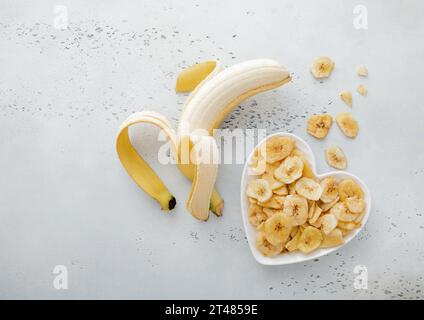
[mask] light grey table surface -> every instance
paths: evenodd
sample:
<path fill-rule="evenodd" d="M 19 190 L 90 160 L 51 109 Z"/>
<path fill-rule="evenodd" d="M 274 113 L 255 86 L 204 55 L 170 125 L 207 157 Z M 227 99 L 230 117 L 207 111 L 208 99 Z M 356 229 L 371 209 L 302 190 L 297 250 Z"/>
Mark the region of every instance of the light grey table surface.
<path fill-rule="evenodd" d="M 0 298 L 246 298 L 250 299 L 311 298 L 423 298 L 424 282 L 424 199 L 423 195 L 424 159 L 424 107 L 423 103 L 424 39 L 423 1 L 365 1 L 368 12 L 368 30 L 358 30 L 353 27 L 354 8 L 363 1 L 138 1 L 33 1 L 1 0 L 0 5 Z M 242 165 L 221 165 L 217 186 L 226 199 L 223 218 L 211 217 L 207 223 L 196 221 L 186 212 L 184 203 L 191 187 L 174 166 L 160 166 L 154 156 L 160 145 L 156 138 L 157 130 L 145 126 L 135 129 L 135 144 L 158 171 L 180 202 L 170 214 L 161 213 L 157 203 L 139 190 L 120 165 L 114 147 L 114 138 L 120 123 L 133 112 L 148 109 L 166 114 L 175 127 L 186 95 L 177 95 L 174 90 L 176 76 L 183 67 L 207 59 L 218 59 L 226 66 L 252 58 L 274 58 L 293 72 L 293 82 L 277 90 L 254 97 L 233 112 L 223 126 L 230 128 L 267 128 L 268 132 L 290 131 L 305 139 L 316 154 L 318 171 L 328 171 L 323 152 L 329 144 L 340 144 L 349 158 L 348 170 L 362 178 L 372 191 L 373 206 L 369 222 L 355 240 L 336 252 L 311 262 L 279 267 L 264 267 L 253 260 L 244 235 L 239 200 Z M 356 140 L 347 140 L 335 125 L 325 141 L 318 141 L 305 133 L 305 116 L 325 111 L 333 115 L 348 108 L 338 98 L 339 91 L 346 89 L 354 91 L 361 81 L 370 90 L 367 98 L 354 93 L 353 114 L 360 122 L 360 133 Z M 311 77 L 307 66 L 317 55 L 329 55 L 336 61 L 336 68 L 330 79 L 321 83 Z M 59 264 L 68 269 L 68 290 L 55 290 L 53 270 Z M 354 267 L 363 264 L 368 270 L 368 289 L 356 289 Z M 55 29 L 56 5 L 67 6 L 69 24 L 66 30 Z M 356 76 L 355 67 L 359 64 L 368 65 L 370 76 L 364 80 Z"/>

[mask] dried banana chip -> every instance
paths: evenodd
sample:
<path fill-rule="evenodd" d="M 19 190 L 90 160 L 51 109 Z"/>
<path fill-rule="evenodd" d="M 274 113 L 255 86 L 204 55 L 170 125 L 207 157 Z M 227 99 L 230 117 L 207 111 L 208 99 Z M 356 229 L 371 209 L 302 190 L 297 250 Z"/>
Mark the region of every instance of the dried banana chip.
<path fill-rule="evenodd" d="M 320 199 L 321 201 L 325 203 L 329 203 L 333 202 L 337 197 L 338 199 L 338 188 L 337 183 L 333 177 L 329 177 L 324 179 L 320 182 L 320 184 L 322 189 L 322 193 Z"/>
<path fill-rule="evenodd" d="M 368 75 L 368 70 L 366 66 L 365 65 L 361 65 L 357 67 L 356 70 L 357 75 L 364 77 L 367 77 Z"/>
<path fill-rule="evenodd" d="M 340 200 L 343 201 L 348 198 L 357 198 L 361 199 L 365 196 L 361 188 L 356 182 L 351 179 L 346 179 L 342 181 L 341 181 L 338 186 L 338 193 L 339 191 Z"/>
<path fill-rule="evenodd" d="M 364 96 L 367 95 L 368 91 L 366 87 L 362 84 L 360 84 L 357 88 L 357 92 L 362 95 Z"/>
<path fill-rule="evenodd" d="M 268 181 L 267 181 L 263 179 L 256 179 L 248 182 L 247 188 L 246 192 L 249 197 L 256 199 L 260 202 L 265 202 L 269 200 L 272 196 L 272 190 L 269 185 Z"/>
<path fill-rule="evenodd" d="M 274 245 L 268 241 L 264 233 L 262 232 L 261 232 L 257 234 L 256 241 L 256 246 L 259 251 L 265 256 L 272 257 L 277 255 L 281 252 L 283 248 L 283 244 L 281 243 Z"/>
<path fill-rule="evenodd" d="M 295 141 L 289 137 L 277 136 L 272 137 L 263 144 L 260 149 L 261 154 L 265 159 L 267 163 L 274 163 L 283 159 L 290 155 L 295 146 Z"/>
<path fill-rule="evenodd" d="M 345 135 L 350 138 L 354 138 L 358 135 L 359 127 L 358 123 L 349 112 L 341 112 L 343 113 L 339 113 L 336 117 L 336 122 L 338 125 L 340 129 L 344 134 Z"/>
<path fill-rule="evenodd" d="M 282 214 L 275 214 L 265 222 L 265 235 L 267 240 L 273 245 L 284 244 L 286 243 L 288 239 L 293 225 L 292 218 L 286 215 Z"/>
<path fill-rule="evenodd" d="M 340 97 L 344 103 L 350 107 L 352 107 L 352 93 L 349 91 L 343 91 L 340 93 Z"/>
<path fill-rule="evenodd" d="M 322 234 L 320 230 L 314 227 L 310 226 L 307 226 L 300 236 L 299 241 L 298 239 L 297 245 L 298 249 L 304 253 L 309 253 L 318 248 L 322 242 L 323 238 Z"/>
<path fill-rule="evenodd" d="M 324 235 L 323 240 L 321 244 L 321 247 L 324 248 L 338 246 L 344 243 L 343 234 L 341 230 L 337 228 L 333 230 L 329 233 L 330 234 Z"/>
<path fill-rule="evenodd" d="M 307 121 L 307 132 L 311 135 L 319 139 L 322 139 L 326 137 L 332 125 L 333 121 L 331 116 L 326 114 L 320 114 L 318 115 L 314 115 L 310 117 Z"/>
<path fill-rule="evenodd" d="M 340 147 L 336 146 L 332 146 L 328 148 L 327 148 L 325 152 L 326 158 L 328 165 L 337 169 L 342 170 L 346 169 L 347 165 L 347 159 L 343 151 Z"/>
<path fill-rule="evenodd" d="M 293 225 L 296 226 L 301 225 L 305 223 L 308 217 L 308 204 L 306 199 L 299 196 L 294 195 L 290 195 L 285 198 L 283 212 L 285 215 L 293 217 Z"/>
<path fill-rule="evenodd" d="M 310 200 L 319 200 L 322 194 L 322 186 L 312 179 L 303 177 L 297 181 L 296 182 L 295 187 L 296 193 Z"/>
<path fill-rule="evenodd" d="M 310 70 L 313 76 L 318 79 L 329 77 L 333 70 L 335 65 L 333 61 L 328 57 L 323 56 L 314 59 L 311 65 Z"/>

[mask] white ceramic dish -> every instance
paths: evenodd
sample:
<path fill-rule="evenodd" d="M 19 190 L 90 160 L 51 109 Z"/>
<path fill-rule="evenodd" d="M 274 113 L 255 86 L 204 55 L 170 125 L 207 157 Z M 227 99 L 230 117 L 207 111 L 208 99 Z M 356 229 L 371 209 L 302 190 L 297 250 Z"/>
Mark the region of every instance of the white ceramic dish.
<path fill-rule="evenodd" d="M 302 262 L 320 257 L 330 253 L 342 247 L 352 240 L 362 229 L 366 223 L 370 214 L 371 202 L 371 198 L 369 190 L 363 181 L 356 176 L 350 173 L 342 171 L 333 171 L 322 174 L 317 174 L 314 155 L 308 144 L 302 139 L 295 135 L 288 133 L 275 133 L 267 137 L 258 144 L 254 150 L 260 145 L 268 139 L 277 135 L 291 137 L 296 141 L 296 147 L 304 153 L 312 167 L 317 178 L 322 179 L 329 176 L 333 177 L 338 181 L 348 178 L 352 179 L 360 185 L 364 192 L 364 199 L 367 203 L 366 212 L 363 219 L 361 228 L 355 229 L 348 236 L 344 237 L 345 241 L 343 245 L 335 247 L 318 249 L 308 254 L 305 254 L 298 251 L 290 253 L 286 253 L 273 257 L 265 257 L 258 251 L 255 244 L 255 240 L 257 233 L 256 229 L 248 222 L 248 209 L 249 203 L 245 192 L 247 184 L 250 180 L 257 178 L 256 176 L 248 174 L 248 166 L 253 155 L 253 151 L 249 156 L 243 170 L 241 182 L 241 211 L 244 226 L 250 249 L 255 259 L 260 263 L 266 265 L 282 265 Z"/>

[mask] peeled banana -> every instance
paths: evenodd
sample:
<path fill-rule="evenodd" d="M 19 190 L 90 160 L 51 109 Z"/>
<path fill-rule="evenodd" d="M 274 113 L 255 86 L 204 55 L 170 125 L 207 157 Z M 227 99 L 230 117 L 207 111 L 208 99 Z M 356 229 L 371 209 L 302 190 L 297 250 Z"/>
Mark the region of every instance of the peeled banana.
<path fill-rule="evenodd" d="M 201 220 L 207 220 L 210 210 L 219 216 L 222 212 L 223 200 L 219 194 L 214 188 L 218 167 L 218 151 L 215 140 L 213 139 L 214 129 L 218 128 L 229 112 L 247 98 L 261 92 L 281 86 L 291 80 L 289 73 L 279 64 L 273 60 L 259 59 L 237 64 L 222 71 L 217 63 L 209 61 L 194 66 L 183 72 L 177 79 L 176 92 L 192 91 L 186 102 L 180 119 L 177 134 L 172 128 L 166 118 L 157 113 L 146 111 L 130 116 L 122 125 L 117 135 L 116 144 L 117 153 L 122 164 L 128 173 L 143 190 L 158 201 L 164 210 L 170 210 L 175 206 L 176 200 L 163 183 L 159 177 L 136 151 L 132 145 L 128 135 L 128 129 L 131 125 L 142 122 L 152 123 L 164 130 L 171 143 L 173 155 L 182 173 L 193 182 L 189 198 L 187 204 L 187 208 L 193 216 Z M 193 159 L 200 158 L 195 155 L 208 155 L 209 160 L 194 163 Z M 260 174 L 264 173 L 266 162 L 263 162 L 264 168 L 259 168 Z M 266 202 L 266 197 L 259 196 L 261 202 Z"/>

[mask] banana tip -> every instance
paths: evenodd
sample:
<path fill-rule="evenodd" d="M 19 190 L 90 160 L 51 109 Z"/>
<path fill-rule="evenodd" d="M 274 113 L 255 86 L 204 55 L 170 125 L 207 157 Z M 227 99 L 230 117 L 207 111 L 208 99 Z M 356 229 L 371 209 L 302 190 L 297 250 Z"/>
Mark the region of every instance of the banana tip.
<path fill-rule="evenodd" d="M 176 205 L 176 201 L 175 197 L 172 197 L 169 201 L 168 206 L 169 210 L 175 209 L 174 208 Z"/>

